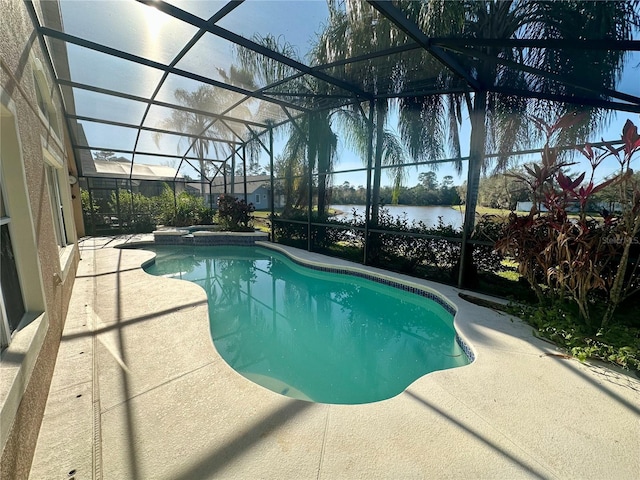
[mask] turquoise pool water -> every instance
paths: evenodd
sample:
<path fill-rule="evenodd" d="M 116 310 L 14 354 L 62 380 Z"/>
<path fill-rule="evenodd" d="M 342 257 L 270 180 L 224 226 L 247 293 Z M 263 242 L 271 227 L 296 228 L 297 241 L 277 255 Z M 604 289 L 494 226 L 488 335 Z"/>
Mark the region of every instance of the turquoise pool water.
<path fill-rule="evenodd" d="M 397 395 L 415 380 L 429 372 L 466 365 L 469 360 L 456 341 L 452 315 L 433 300 L 369 280 L 342 274 L 321 272 L 300 266 L 285 256 L 268 249 L 253 247 L 169 247 L 155 246 L 156 262 L 144 268 L 148 273 L 195 282 L 207 291 L 209 301 L 210 331 L 216 349 L 230 366 L 250 380 L 283 395 L 321 403 L 356 404 L 378 401 Z"/>

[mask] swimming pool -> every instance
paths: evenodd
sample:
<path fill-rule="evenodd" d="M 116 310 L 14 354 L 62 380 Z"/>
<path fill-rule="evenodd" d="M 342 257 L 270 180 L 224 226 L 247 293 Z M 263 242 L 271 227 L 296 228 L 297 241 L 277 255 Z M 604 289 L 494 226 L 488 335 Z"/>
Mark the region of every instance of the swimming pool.
<path fill-rule="evenodd" d="M 374 402 L 395 396 L 418 378 L 430 372 L 467 365 L 470 361 L 456 340 L 451 307 L 416 294 L 356 276 L 315 270 L 299 265 L 283 254 L 262 247 L 208 247 L 157 246 L 149 248 L 156 253 L 155 262 L 144 267 L 147 273 L 195 282 L 208 293 L 210 330 L 215 347 L 228 364 L 247 379 L 288 397 L 324 403 L 355 404 Z"/>

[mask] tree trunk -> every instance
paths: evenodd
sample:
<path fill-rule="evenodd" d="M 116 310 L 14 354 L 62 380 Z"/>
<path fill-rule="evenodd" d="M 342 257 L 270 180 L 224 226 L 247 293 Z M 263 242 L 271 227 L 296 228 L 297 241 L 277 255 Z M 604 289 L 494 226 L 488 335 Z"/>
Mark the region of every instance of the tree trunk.
<path fill-rule="evenodd" d="M 475 216 L 477 204 L 480 174 L 484 163 L 486 134 L 485 130 L 487 91 L 475 92 L 473 104 L 473 110 L 470 114 L 471 128 L 470 149 L 465 207 L 465 214 L 461 247 L 458 283 L 459 288 L 473 285 L 477 280 L 477 272 L 472 258 L 473 250 L 472 245 L 468 241 L 475 227 Z"/>
<path fill-rule="evenodd" d="M 230 180 L 230 192 L 232 196 L 235 196 L 235 184 L 236 180 L 235 180 L 236 158 L 236 153 L 235 149 L 232 149 L 231 163 Z M 204 196 L 204 191 L 203 194 Z"/>
<path fill-rule="evenodd" d="M 292 159 L 289 159 L 285 165 L 284 182 L 285 206 L 284 204 L 283 215 L 285 216 L 289 215 L 294 205 L 294 189 L 293 168 Z"/>
<path fill-rule="evenodd" d="M 629 260 L 632 241 L 635 236 L 640 229 L 640 217 L 636 217 L 629 232 L 628 239 L 624 244 L 623 252 L 609 297 L 609 304 L 601 323 L 601 327 L 604 328 L 609 324 L 617 307 L 623 299 L 623 291 L 624 281 Z"/>
<path fill-rule="evenodd" d="M 200 175 L 200 187 L 203 200 L 206 194 L 204 183 L 206 178 L 205 173 L 204 147 L 199 140 L 196 144 L 197 153 L 199 161 Z"/>
<path fill-rule="evenodd" d="M 379 220 L 380 198 L 381 174 L 383 142 L 385 110 L 383 100 L 376 100 L 376 143 L 375 154 L 374 173 L 372 193 L 371 218 L 371 222 L 373 225 L 377 225 Z"/>
<path fill-rule="evenodd" d="M 322 118 L 316 122 L 319 132 L 317 139 L 317 156 L 318 178 L 317 209 L 318 220 L 323 221 L 326 219 L 326 212 L 327 208 L 326 204 L 327 190 L 327 172 L 330 161 L 331 150 L 329 144 L 330 141 L 329 136 L 331 132 L 329 127 L 324 122 Z"/>

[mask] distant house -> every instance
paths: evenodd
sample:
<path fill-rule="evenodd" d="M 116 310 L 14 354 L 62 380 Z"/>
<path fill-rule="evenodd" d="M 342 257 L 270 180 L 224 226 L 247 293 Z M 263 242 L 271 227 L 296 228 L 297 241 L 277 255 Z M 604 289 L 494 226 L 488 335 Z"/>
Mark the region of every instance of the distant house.
<path fill-rule="evenodd" d="M 621 210 L 620 204 L 613 202 L 596 202 L 587 204 L 587 211 L 597 212 L 601 212 L 603 209 L 611 212 Z M 531 211 L 533 204 L 529 201 L 517 201 L 516 211 L 527 212 Z M 576 213 L 580 211 L 580 205 L 578 201 L 572 200 L 567 203 L 566 211 L 570 213 Z M 538 207 L 540 212 L 544 212 L 548 211 L 544 205 L 540 204 Z"/>
<path fill-rule="evenodd" d="M 516 211 L 523 212 L 530 212 L 534 204 L 530 201 L 518 201 L 516 207 Z M 540 210 L 538 211 L 547 211 L 546 207 L 543 205 L 539 205 L 538 209 Z"/>
<path fill-rule="evenodd" d="M 525 212 L 530 212 L 533 205 L 532 201 L 517 201 L 516 211 Z M 574 201 L 568 201 L 566 211 L 569 212 L 580 212 L 580 206 L 578 202 Z M 546 206 L 541 203 L 538 206 L 538 210 L 541 212 L 547 212 L 548 210 Z"/>
<path fill-rule="evenodd" d="M 201 183 L 197 182 L 184 182 L 186 183 L 176 184 L 176 192 L 179 193 L 182 191 L 184 191 L 192 195 L 200 196 L 202 191 Z M 204 189 L 207 192 L 209 191 L 208 184 L 206 184 Z M 208 202 L 208 193 L 206 193 L 205 193 L 205 197 Z"/>
<path fill-rule="evenodd" d="M 247 176 L 246 187 L 246 201 L 253 204 L 256 210 L 268 210 L 271 206 L 270 175 L 255 175 L 253 176 Z M 233 185 L 229 183 L 226 186 L 226 193 L 233 195 L 236 199 L 245 200 L 245 183 L 237 176 Z M 212 184 L 212 194 L 215 200 L 219 196 L 225 193 L 225 187 L 223 178 L 216 178 Z M 282 207 L 282 200 L 279 198 L 275 198 L 275 207 Z"/>

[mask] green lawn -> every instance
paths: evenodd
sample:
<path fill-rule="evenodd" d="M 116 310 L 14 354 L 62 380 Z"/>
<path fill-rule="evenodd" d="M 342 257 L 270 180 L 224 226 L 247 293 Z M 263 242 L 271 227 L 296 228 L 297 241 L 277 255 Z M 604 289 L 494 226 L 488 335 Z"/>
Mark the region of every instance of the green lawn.
<path fill-rule="evenodd" d="M 511 212 L 510 210 L 506 209 L 493 208 L 481 206 L 476 206 L 476 215 L 495 215 L 501 217 L 507 217 Z M 453 206 L 451 207 L 464 213 L 465 209 L 464 204 L 459 206 Z M 529 212 L 514 212 L 520 215 L 527 215 Z"/>

